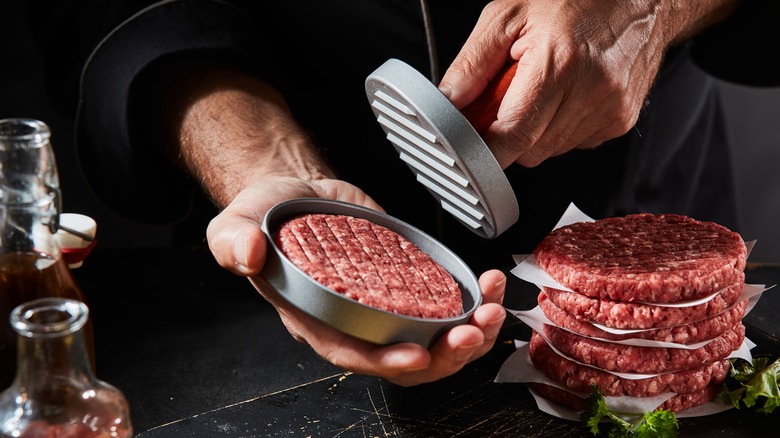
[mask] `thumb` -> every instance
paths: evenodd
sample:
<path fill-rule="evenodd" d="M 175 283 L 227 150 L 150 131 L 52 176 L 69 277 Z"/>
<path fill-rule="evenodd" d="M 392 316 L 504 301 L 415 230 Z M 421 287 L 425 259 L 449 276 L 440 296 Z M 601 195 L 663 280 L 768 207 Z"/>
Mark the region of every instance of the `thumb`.
<path fill-rule="evenodd" d="M 523 21 L 516 17 L 519 12 L 516 8 L 506 7 L 495 2 L 487 5 L 480 16 L 471 33 L 450 66 L 445 73 L 439 85 L 439 89 L 459 109 L 463 108 L 479 97 L 488 85 L 505 67 L 510 58 L 510 50 L 522 25 Z"/>
<path fill-rule="evenodd" d="M 476 66 L 470 61 L 466 61 L 461 53 L 458 57 L 448 69 L 442 79 L 438 87 L 441 92 L 458 108 L 463 108 L 476 100 L 486 89 L 493 79 L 504 66 L 506 59 L 505 57 L 494 57 L 495 61 L 491 62 L 489 68 L 486 64 Z"/>

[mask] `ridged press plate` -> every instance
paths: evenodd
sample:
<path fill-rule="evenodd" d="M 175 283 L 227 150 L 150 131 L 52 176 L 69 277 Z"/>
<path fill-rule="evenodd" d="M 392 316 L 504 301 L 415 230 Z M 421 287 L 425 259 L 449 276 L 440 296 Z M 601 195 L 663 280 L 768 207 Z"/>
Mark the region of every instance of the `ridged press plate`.
<path fill-rule="evenodd" d="M 365 88 L 370 105 L 388 139 L 398 152 L 400 157 L 415 174 L 417 179 L 438 201 L 444 209 L 469 229 L 484 238 L 495 238 L 516 222 L 519 216 L 519 207 L 513 190 L 500 166 L 480 136 L 457 108 L 424 76 L 411 66 L 397 59 L 389 59 L 366 79 Z"/>

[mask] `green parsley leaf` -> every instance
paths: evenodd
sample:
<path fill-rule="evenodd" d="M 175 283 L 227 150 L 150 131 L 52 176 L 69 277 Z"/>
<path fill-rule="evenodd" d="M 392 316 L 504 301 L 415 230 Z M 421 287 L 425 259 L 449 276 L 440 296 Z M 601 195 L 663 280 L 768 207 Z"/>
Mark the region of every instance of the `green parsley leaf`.
<path fill-rule="evenodd" d="M 676 418 L 675 414 L 668 410 L 656 410 L 645 414 L 643 418 L 643 422 L 638 426 L 634 433 L 636 437 L 646 438 L 657 437 L 676 437 L 679 429 L 679 425 Z"/>

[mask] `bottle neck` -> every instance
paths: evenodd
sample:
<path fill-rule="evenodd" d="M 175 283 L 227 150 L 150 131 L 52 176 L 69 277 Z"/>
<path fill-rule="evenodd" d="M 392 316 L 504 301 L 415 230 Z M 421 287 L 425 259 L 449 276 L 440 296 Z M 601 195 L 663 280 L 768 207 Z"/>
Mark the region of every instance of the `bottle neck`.
<path fill-rule="evenodd" d="M 83 382 L 87 383 L 92 380 L 92 372 L 87 353 L 83 330 L 79 330 L 75 333 L 52 339 L 38 339 L 19 336 L 17 343 L 17 354 L 18 358 L 16 379 L 15 384 L 20 385 L 31 391 L 42 388 L 47 385 L 51 386 L 51 381 L 72 382 Z M 45 375 L 49 378 L 48 382 L 40 377 Z"/>
<path fill-rule="evenodd" d="M 11 315 L 11 324 L 18 335 L 17 346 L 17 372 L 14 384 L 25 391 L 32 393 L 44 390 L 48 393 L 55 393 L 63 389 L 90 385 L 95 381 L 86 346 L 84 328 L 88 315 L 87 307 L 80 301 L 57 298 L 45 298 L 32 301 L 16 308 Z"/>
<path fill-rule="evenodd" d="M 0 249 L 4 253 L 39 253 L 55 259 L 62 257 L 54 235 L 58 227 L 61 199 L 58 172 L 53 149 L 51 144 L 49 127 L 43 122 L 31 119 L 16 118 L 0 120 Z"/>
<path fill-rule="evenodd" d="M 38 254 L 50 259 L 55 260 L 62 258 L 62 253 L 55 235 L 58 207 L 55 205 L 57 201 L 55 197 L 51 197 L 39 199 L 33 202 L 21 204 L 10 204 L 0 203 L 0 249 L 1 253 Z"/>

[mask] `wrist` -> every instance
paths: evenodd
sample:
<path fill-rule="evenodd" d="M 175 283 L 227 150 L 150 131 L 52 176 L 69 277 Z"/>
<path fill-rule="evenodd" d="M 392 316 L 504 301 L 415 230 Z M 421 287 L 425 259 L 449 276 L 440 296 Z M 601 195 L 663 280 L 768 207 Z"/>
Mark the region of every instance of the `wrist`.
<path fill-rule="evenodd" d="M 331 177 L 332 173 L 307 133 L 294 120 L 282 96 L 267 83 L 239 71 L 223 69 L 195 74 L 181 82 L 171 93 L 168 99 L 170 113 L 175 115 L 171 128 L 168 155 L 194 177 L 217 205 L 223 208 L 245 187 L 263 178 L 284 176 L 305 180 L 313 180 Z"/>

